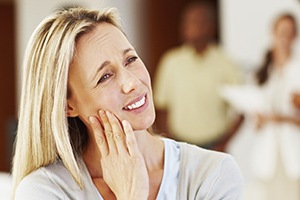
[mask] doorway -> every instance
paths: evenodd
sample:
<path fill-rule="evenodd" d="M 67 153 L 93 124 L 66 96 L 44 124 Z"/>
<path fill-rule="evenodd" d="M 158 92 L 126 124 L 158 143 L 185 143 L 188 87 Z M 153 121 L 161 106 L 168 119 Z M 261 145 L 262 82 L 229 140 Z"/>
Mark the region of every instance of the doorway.
<path fill-rule="evenodd" d="M 14 123 L 16 119 L 15 115 L 16 110 L 15 103 L 15 86 L 16 88 L 15 79 L 15 13 L 14 4 L 9 2 L 0 3 L 0 25 L 1 29 L 0 34 L 0 89 L 1 93 L 0 102 L 1 107 L 0 112 L 0 171 L 4 171 L 9 172 L 11 167 L 12 148 L 13 139 L 14 135 L 13 130 L 15 126 Z"/>

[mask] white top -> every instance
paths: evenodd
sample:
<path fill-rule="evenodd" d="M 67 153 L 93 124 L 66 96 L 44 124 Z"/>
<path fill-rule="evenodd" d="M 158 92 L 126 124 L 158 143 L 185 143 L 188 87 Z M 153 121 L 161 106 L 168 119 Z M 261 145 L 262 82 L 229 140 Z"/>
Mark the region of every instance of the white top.
<path fill-rule="evenodd" d="M 178 143 L 173 140 L 167 139 L 163 139 L 165 146 L 165 153 L 164 172 L 162 181 L 157 198 L 158 199 L 176 199 L 176 194 L 178 183 L 179 170 L 180 158 L 180 148 Z"/>
<path fill-rule="evenodd" d="M 261 91 L 259 98 L 263 100 L 263 103 L 260 110 L 253 109 L 254 118 L 250 113 L 246 113 L 246 119 L 239 131 L 228 146 L 228 152 L 234 155 L 243 170 L 245 175 L 249 176 L 249 181 L 253 177 L 258 177 L 261 179 L 270 180 L 275 174 L 279 157 L 283 165 L 285 171 L 290 179 L 300 179 L 300 127 L 297 125 L 289 123 L 268 123 L 258 130 L 256 127 L 256 113 L 271 114 L 273 113 L 296 118 L 300 116 L 300 112 L 296 109 L 292 103 L 292 97 L 293 93 L 300 92 L 300 80 L 299 76 L 300 72 L 300 60 L 297 58 L 293 58 L 282 68 L 275 67 L 272 72 L 267 82 L 262 86 L 255 86 L 257 91 Z M 248 100 L 244 98 L 243 105 L 249 106 L 253 100 L 257 100 L 257 96 L 250 97 L 251 93 L 248 93 Z M 246 89 L 241 86 L 240 90 Z"/>
<path fill-rule="evenodd" d="M 285 171 L 291 179 L 300 179 L 300 159 L 299 155 L 300 151 L 300 127 L 294 124 L 282 122 L 283 123 L 274 123 L 270 122 L 263 126 L 256 135 L 256 140 L 253 152 L 252 161 L 254 173 L 261 178 L 269 179 L 273 177 L 275 173 L 278 156 L 278 152 L 279 152 Z M 262 88 L 265 100 L 269 103 L 270 112 L 273 113 L 296 118 L 300 117 L 300 113 L 294 106 L 292 103 L 292 96 L 294 92 L 300 92 L 300 80 L 299 76 L 300 72 L 300 60 L 292 59 L 281 69 L 275 68 L 272 72 L 267 83 Z"/>

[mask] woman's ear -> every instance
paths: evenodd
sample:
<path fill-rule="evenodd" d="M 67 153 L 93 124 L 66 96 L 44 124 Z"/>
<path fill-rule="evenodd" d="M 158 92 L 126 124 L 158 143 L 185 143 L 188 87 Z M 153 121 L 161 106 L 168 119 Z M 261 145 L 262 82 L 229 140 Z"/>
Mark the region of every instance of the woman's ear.
<path fill-rule="evenodd" d="M 67 102 L 66 111 L 66 115 L 69 117 L 77 117 L 78 115 L 76 108 L 72 100 L 70 99 L 68 99 Z"/>

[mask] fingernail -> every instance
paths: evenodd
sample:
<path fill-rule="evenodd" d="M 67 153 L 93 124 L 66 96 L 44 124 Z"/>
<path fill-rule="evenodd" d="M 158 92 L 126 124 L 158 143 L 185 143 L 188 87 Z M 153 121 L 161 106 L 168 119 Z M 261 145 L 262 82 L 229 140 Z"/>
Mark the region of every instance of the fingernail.
<path fill-rule="evenodd" d="M 123 127 L 128 126 L 128 122 L 126 120 L 122 120 L 122 123 Z"/>
<path fill-rule="evenodd" d="M 99 113 L 100 116 L 103 117 L 105 116 L 105 112 L 102 110 L 100 110 Z"/>
<path fill-rule="evenodd" d="M 95 117 L 92 116 L 88 117 L 88 118 L 91 123 L 95 123 L 96 122 Z"/>

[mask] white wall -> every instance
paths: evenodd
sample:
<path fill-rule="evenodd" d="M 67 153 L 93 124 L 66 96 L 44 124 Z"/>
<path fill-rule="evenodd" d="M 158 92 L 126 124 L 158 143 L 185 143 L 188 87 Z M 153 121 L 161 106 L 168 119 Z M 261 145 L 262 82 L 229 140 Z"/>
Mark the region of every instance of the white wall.
<path fill-rule="evenodd" d="M 118 9 L 122 19 L 122 23 L 125 31 L 129 39 L 134 46 L 141 55 L 146 55 L 146 49 L 142 48 L 145 45 L 142 45 L 143 37 L 146 34 L 143 32 L 142 21 L 143 20 L 142 15 L 145 10 L 143 7 L 143 1 L 137 0 L 128 0 L 124 1 L 120 0 L 47 0 L 15 0 L 16 4 L 17 16 L 16 26 L 17 34 L 16 38 L 17 42 L 17 71 L 17 101 L 16 99 L 17 105 L 19 105 L 22 71 L 22 65 L 24 52 L 28 41 L 31 35 L 35 28 L 41 21 L 44 18 L 54 10 L 66 5 L 72 5 L 77 4 L 92 8 L 99 9 L 112 6 Z"/>
<path fill-rule="evenodd" d="M 222 39 L 225 50 L 238 62 L 239 62 L 244 69 L 251 69 L 259 63 L 264 55 L 270 41 L 271 31 L 271 25 L 275 17 L 283 11 L 289 11 L 296 15 L 300 29 L 300 0 L 221 0 L 221 11 L 222 33 Z M 296 48 L 299 50 L 300 43 L 298 39 Z"/>

